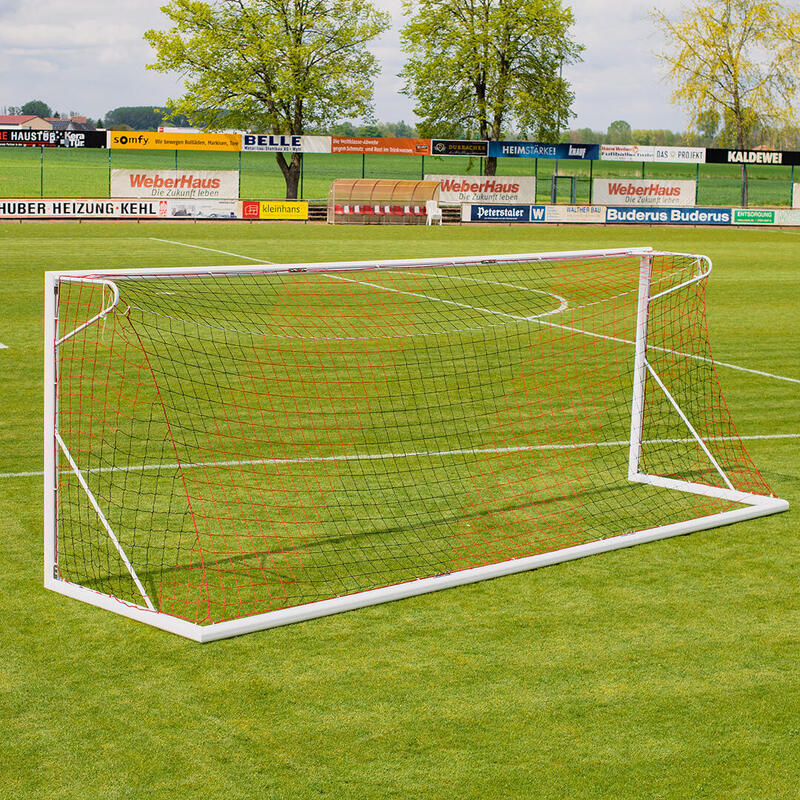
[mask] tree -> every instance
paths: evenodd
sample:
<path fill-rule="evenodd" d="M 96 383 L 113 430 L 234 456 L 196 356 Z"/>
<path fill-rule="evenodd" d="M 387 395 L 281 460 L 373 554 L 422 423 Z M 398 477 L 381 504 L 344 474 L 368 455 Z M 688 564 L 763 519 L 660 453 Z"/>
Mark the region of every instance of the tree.
<path fill-rule="evenodd" d="M 794 123 L 800 63 L 800 13 L 786 7 L 778 0 L 706 0 L 686 10 L 682 18 L 672 21 L 660 10 L 654 9 L 650 15 L 665 35 L 667 48 L 660 56 L 666 65 L 674 87 L 671 99 L 687 109 L 696 123 L 705 112 L 714 111 L 725 121 L 724 136 L 732 146 L 742 150 L 754 145 L 753 132 L 772 126 L 784 127 Z M 747 205 L 747 171 L 742 163 L 742 203 Z"/>
<path fill-rule="evenodd" d="M 52 110 L 50 106 L 43 101 L 39 100 L 31 100 L 24 104 L 20 109 L 20 113 L 24 115 L 32 115 L 44 118 L 51 117 L 52 115 Z"/>
<path fill-rule="evenodd" d="M 570 39 L 569 30 L 574 21 L 571 10 L 562 6 L 561 0 L 404 0 L 404 14 L 410 18 L 400 33 L 403 49 L 410 57 L 400 75 L 405 81 L 404 93 L 416 99 L 415 113 L 421 120 L 417 127 L 422 136 L 476 136 L 488 140 L 498 140 L 513 127 L 522 136 L 557 142 L 571 115 L 570 109 L 574 96 L 562 74 L 562 67 L 580 60 L 581 47 Z M 488 158 L 485 173 L 495 175 L 496 159 Z"/>
<path fill-rule="evenodd" d="M 369 117 L 372 112 L 373 80 L 378 71 L 377 61 L 365 45 L 389 27 L 390 14 L 377 10 L 369 0 L 188 0 L 172 0 L 162 9 L 174 26 L 166 31 L 147 30 L 144 37 L 156 51 L 156 61 L 148 67 L 163 72 L 181 72 L 186 78 L 186 93 L 180 98 L 169 101 L 176 111 L 189 117 L 195 125 L 207 130 L 233 128 L 277 134 L 299 135 L 331 127 L 338 119 Z M 302 154 L 293 152 L 288 161 L 282 152 L 275 155 L 285 179 L 287 198 L 297 198 Z"/>
<path fill-rule="evenodd" d="M 105 116 L 105 127 L 120 129 L 123 125 L 133 130 L 157 130 L 168 119 L 172 121 L 175 126 L 189 127 L 189 121 L 184 115 L 175 114 L 173 110 L 159 108 L 151 106 L 119 107 L 108 112 Z"/>
<path fill-rule="evenodd" d="M 610 144 L 630 144 L 633 142 L 631 125 L 623 120 L 617 120 L 609 124 L 607 132 L 607 142 Z"/>

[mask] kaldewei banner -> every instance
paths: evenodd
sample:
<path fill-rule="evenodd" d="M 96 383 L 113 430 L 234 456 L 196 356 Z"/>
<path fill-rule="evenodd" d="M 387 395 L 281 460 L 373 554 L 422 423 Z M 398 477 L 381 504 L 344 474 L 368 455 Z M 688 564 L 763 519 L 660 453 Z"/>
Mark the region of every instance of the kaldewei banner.
<path fill-rule="evenodd" d="M 740 164 L 751 165 L 796 166 L 800 164 L 800 152 L 792 151 L 744 150 L 737 150 L 714 148 L 707 148 L 706 153 L 706 163 Z"/>
<path fill-rule="evenodd" d="M 441 175 L 425 175 L 425 181 L 438 181 L 440 185 L 439 205 L 458 205 L 464 203 L 496 203 L 503 204 L 534 203 L 536 198 L 536 179 L 530 176 L 510 177 L 489 177 Z"/>
<path fill-rule="evenodd" d="M 431 139 L 402 138 L 344 137 L 331 136 L 330 153 L 387 154 L 418 155 L 430 155 Z"/>
<path fill-rule="evenodd" d="M 239 172 L 234 170 L 218 171 L 148 170 L 114 169 L 111 172 L 111 196 L 115 198 L 165 198 L 210 199 L 234 199 L 239 197 Z"/>
<path fill-rule="evenodd" d="M 54 199 L 0 199 L 0 218 L 11 219 L 124 219 L 154 218 L 195 219 L 236 219 L 238 215 L 238 200 L 194 200 L 188 199 L 164 200 Z"/>
<path fill-rule="evenodd" d="M 600 160 L 643 162 L 681 163 L 705 163 L 706 149 L 701 147 L 686 147 L 635 145 L 609 145 L 605 144 L 600 146 Z"/>
<path fill-rule="evenodd" d="M 0 129 L 0 146 L 23 147 L 58 147 L 81 148 L 105 148 L 107 139 L 106 131 L 66 131 L 15 129 Z"/>
<path fill-rule="evenodd" d="M 656 206 L 695 206 L 696 182 L 689 180 L 621 179 L 593 178 L 593 202 L 602 205 Z"/>
<path fill-rule="evenodd" d="M 514 141 L 489 141 L 488 156 L 493 157 L 563 159 L 598 160 L 600 146 L 595 144 L 587 145 L 563 143 L 557 144 L 549 144 L 536 142 Z"/>
<path fill-rule="evenodd" d="M 438 156 L 460 156 L 483 157 L 488 156 L 488 141 L 454 140 L 433 139 L 431 142 L 431 154 Z"/>
<path fill-rule="evenodd" d="M 655 207 L 636 208 L 624 207 L 606 207 L 606 223 L 645 224 L 729 225 L 732 221 L 732 210 L 728 208 L 673 208 L 667 209 Z"/>

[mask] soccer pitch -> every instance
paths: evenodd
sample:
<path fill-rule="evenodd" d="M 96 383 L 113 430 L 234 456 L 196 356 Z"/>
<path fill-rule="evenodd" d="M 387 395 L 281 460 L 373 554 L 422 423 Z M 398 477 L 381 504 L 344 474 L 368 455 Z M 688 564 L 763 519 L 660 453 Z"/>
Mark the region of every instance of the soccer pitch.
<path fill-rule="evenodd" d="M 710 255 L 715 267 L 709 287 L 709 327 L 718 373 L 734 419 L 757 466 L 777 494 L 800 503 L 797 463 L 800 444 L 800 260 L 797 233 L 763 230 L 452 227 L 421 229 L 336 228 L 313 225 L 125 224 L 0 224 L 4 252 L 0 264 L 0 365 L 3 377 L 0 467 L 0 569 L 5 627 L 2 722 L 7 740 L 0 797 L 518 797 L 522 798 L 795 797 L 800 738 L 798 539 L 794 511 L 777 516 L 201 647 L 42 589 L 41 396 L 43 270 L 166 267 L 490 254 L 642 245 Z"/>

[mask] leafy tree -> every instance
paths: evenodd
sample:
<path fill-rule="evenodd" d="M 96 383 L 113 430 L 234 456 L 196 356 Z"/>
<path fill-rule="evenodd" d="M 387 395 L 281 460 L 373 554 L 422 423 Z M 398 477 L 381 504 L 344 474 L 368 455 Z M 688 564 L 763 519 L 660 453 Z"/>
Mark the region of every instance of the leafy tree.
<path fill-rule="evenodd" d="M 513 127 L 523 136 L 552 141 L 557 140 L 570 116 L 574 95 L 562 74 L 562 65 L 578 62 L 583 47 L 571 41 L 569 32 L 574 20 L 571 10 L 562 6 L 561 0 L 404 0 L 404 13 L 410 19 L 401 31 L 402 48 L 410 56 L 400 75 L 405 79 L 404 92 L 416 100 L 415 112 L 420 119 L 418 129 L 422 135 L 456 136 L 470 135 L 489 140 L 498 140 Z M 486 174 L 495 174 L 497 159 L 489 158 L 486 164 Z"/>
<path fill-rule="evenodd" d="M 379 72 L 375 57 L 367 50 L 365 45 L 389 27 L 390 15 L 375 8 L 370 0 L 171 0 L 162 10 L 174 25 L 167 31 L 148 30 L 144 37 L 156 51 L 156 61 L 148 67 L 163 72 L 181 72 L 186 78 L 186 93 L 171 103 L 177 112 L 185 114 L 196 125 L 207 130 L 230 128 L 294 135 L 330 128 L 338 118 L 360 118 L 371 115 L 374 76 Z M 282 152 L 275 155 L 285 179 L 287 198 L 297 198 L 302 155 L 294 152 L 288 161 Z"/>
<path fill-rule="evenodd" d="M 631 124 L 623 120 L 616 120 L 609 125 L 607 133 L 607 142 L 610 144 L 629 144 L 633 143 Z"/>
<path fill-rule="evenodd" d="M 680 19 L 670 20 L 660 9 L 654 9 L 650 15 L 666 37 L 667 48 L 661 55 L 674 86 L 672 100 L 687 109 L 696 123 L 704 112 L 715 111 L 724 119 L 724 138 L 733 147 L 744 149 L 755 144 L 754 132 L 765 127 L 792 125 L 796 120 L 795 103 L 800 82 L 800 13 L 775 0 L 700 0 L 685 11 Z M 747 167 L 742 163 L 743 204 L 747 204 Z"/>
<path fill-rule="evenodd" d="M 157 130 L 169 118 L 175 126 L 189 127 L 189 120 L 184 115 L 175 115 L 170 109 L 163 109 L 152 106 L 137 106 L 133 107 L 119 107 L 105 114 L 105 127 L 120 129 L 123 125 L 132 130 Z"/>
<path fill-rule="evenodd" d="M 701 111 L 696 115 L 695 126 L 702 139 L 708 144 L 712 143 L 719 129 L 720 119 L 720 113 L 714 108 Z"/>
<path fill-rule="evenodd" d="M 43 101 L 39 100 L 31 100 L 23 105 L 20 110 L 20 113 L 24 115 L 32 115 L 44 118 L 51 117 L 52 115 L 52 110 L 50 106 Z"/>

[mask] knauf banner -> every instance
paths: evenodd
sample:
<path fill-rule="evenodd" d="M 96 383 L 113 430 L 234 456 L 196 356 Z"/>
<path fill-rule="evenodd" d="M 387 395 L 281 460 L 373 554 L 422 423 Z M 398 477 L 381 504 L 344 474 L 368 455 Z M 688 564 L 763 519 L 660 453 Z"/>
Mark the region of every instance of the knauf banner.
<path fill-rule="evenodd" d="M 536 179 L 530 176 L 510 177 L 490 177 L 439 175 L 425 175 L 425 181 L 438 181 L 440 185 L 439 205 L 458 205 L 464 203 L 519 204 L 534 203 L 536 198 Z"/>
<path fill-rule="evenodd" d="M 602 205 L 658 206 L 695 206 L 696 182 L 692 180 L 618 179 L 597 178 L 593 180 L 593 202 Z"/>

